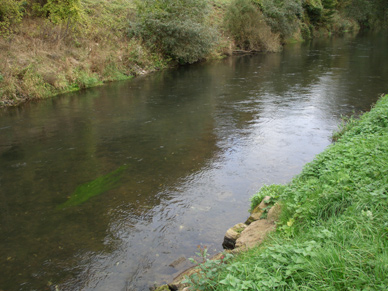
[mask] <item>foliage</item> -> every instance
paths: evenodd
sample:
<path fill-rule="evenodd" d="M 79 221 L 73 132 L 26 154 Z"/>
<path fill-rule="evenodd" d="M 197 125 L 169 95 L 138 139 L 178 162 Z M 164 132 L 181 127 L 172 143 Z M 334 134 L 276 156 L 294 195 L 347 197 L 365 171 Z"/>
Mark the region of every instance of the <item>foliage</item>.
<path fill-rule="evenodd" d="M 285 186 L 283 185 L 271 184 L 273 185 L 263 185 L 259 191 L 259 192 L 252 196 L 250 200 L 251 202 L 250 212 L 258 205 L 259 205 L 266 195 L 271 197 L 271 204 L 272 204 L 276 201 L 277 201 L 282 192 L 285 188 Z"/>
<path fill-rule="evenodd" d="M 282 206 L 282 213 L 276 232 L 262 245 L 235 257 L 228 266 L 216 273 L 208 284 L 210 290 L 386 290 L 388 285 L 388 221 L 388 95 L 385 95 L 371 111 L 352 123 L 337 142 L 315 158 L 290 184 L 283 186 L 282 191 L 277 192 Z M 262 191 L 267 193 L 278 187 L 264 186 Z"/>
<path fill-rule="evenodd" d="M 323 13 L 323 6 L 321 0 L 306 0 L 304 4 L 304 8 L 312 23 L 318 23 Z"/>
<path fill-rule="evenodd" d="M 193 63 L 206 56 L 210 51 L 215 41 L 215 32 L 213 29 L 206 27 L 206 23 L 209 10 L 208 2 L 205 0 L 166 0 L 162 1 L 147 0 L 136 2 L 136 21 L 131 23 L 130 31 L 130 35 L 141 37 L 146 45 L 152 49 L 160 52 L 164 55 L 182 63 Z"/>
<path fill-rule="evenodd" d="M 384 0 L 243 0 L 148 0 L 144 1 L 136 0 L 0 0 L 0 69 L 3 77 L 0 90 L 1 106 L 11 106 L 27 100 L 43 98 L 109 81 L 125 79 L 166 67 L 174 62 L 191 63 L 204 58 L 217 58 L 230 55 L 235 47 L 248 50 L 277 51 L 281 49 L 280 43 L 287 37 L 298 38 L 298 28 L 304 39 L 312 38 L 318 29 L 324 33 L 348 31 L 358 27 L 354 19 L 364 27 L 383 27 L 383 23 L 388 24 L 388 2 Z M 322 8 L 316 19 L 306 12 L 307 4 L 315 2 Z M 128 21 L 130 25 L 130 39 L 128 39 Z M 231 13 L 233 4 L 236 14 Z M 245 4 L 238 7 L 236 3 Z M 244 11 L 243 6 L 250 8 Z"/>
<path fill-rule="evenodd" d="M 197 261 L 196 259 L 192 258 L 189 259 L 191 262 L 198 265 L 198 271 L 191 275 L 186 277 L 182 282 L 184 284 L 190 284 L 189 290 L 209 290 L 217 285 L 217 281 L 215 280 L 215 276 L 219 270 L 223 267 L 224 264 L 228 262 L 233 258 L 233 254 L 226 254 L 222 255 L 220 259 L 214 260 L 208 258 L 207 247 L 198 246 L 198 252 L 195 254 L 200 257 L 202 261 Z"/>
<path fill-rule="evenodd" d="M 22 19 L 23 15 L 23 10 L 22 1 L 14 0 L 4 0 L 0 1 L 0 37 L 4 37 L 8 36 L 13 32 L 14 28 L 15 25 L 19 23 Z"/>
<path fill-rule="evenodd" d="M 342 3 L 341 8 L 348 16 L 354 19 L 359 23 L 361 27 L 365 28 L 369 28 L 376 27 L 378 23 L 388 24 L 388 2 L 385 0 L 353 0 Z"/>
<path fill-rule="evenodd" d="M 49 21 L 43 26 L 45 31 L 43 34 L 49 39 L 58 41 L 66 38 L 73 32 L 79 30 L 81 25 L 85 22 L 84 10 L 80 0 L 34 0 L 30 5 L 31 15 L 41 18 L 47 19 Z"/>
<path fill-rule="evenodd" d="M 301 23 L 300 26 L 301 33 L 302 37 L 304 40 L 308 40 L 312 39 L 313 33 L 312 35 L 313 30 L 313 26 L 311 25 L 312 24 L 308 25 L 305 23 Z"/>
<path fill-rule="evenodd" d="M 354 116 L 346 117 L 348 116 L 343 116 L 340 124 L 339 125 L 337 130 L 333 133 L 332 137 L 332 141 L 338 141 L 341 136 L 357 124 L 357 120 Z"/>
<path fill-rule="evenodd" d="M 128 41 L 127 52 L 125 55 L 124 64 L 128 67 L 134 70 L 133 74 L 138 76 L 137 70 L 141 69 L 146 70 L 150 70 L 167 68 L 168 64 L 170 60 L 169 58 L 163 58 L 162 55 L 155 52 L 151 52 L 147 47 L 142 46 L 140 40 L 132 39 Z"/>
<path fill-rule="evenodd" d="M 335 12 L 335 9 L 337 4 L 337 0 L 308 0 L 304 2 L 303 6 L 308 16 L 310 22 L 315 25 L 322 25 L 330 23 Z"/>
<path fill-rule="evenodd" d="M 261 0 L 260 2 L 261 8 L 268 24 L 269 24 L 274 32 L 280 33 L 282 37 L 286 37 L 290 35 L 295 32 L 298 27 L 298 21 L 302 16 L 303 12 L 302 3 L 300 0 L 290 0 L 286 1 L 276 0 Z"/>
<path fill-rule="evenodd" d="M 280 43 L 278 35 L 272 33 L 270 28 L 266 23 L 264 17 L 259 8 L 259 7 L 250 0 L 233 0 L 230 4 L 224 18 L 224 25 L 226 29 L 233 38 L 237 46 L 238 47 L 244 50 L 253 50 L 276 51 L 280 50 Z"/>
<path fill-rule="evenodd" d="M 47 0 L 47 2 L 44 6 L 44 8 L 47 12 L 49 19 L 54 23 L 60 23 L 64 22 L 69 23 L 74 23 L 80 21 L 82 13 L 83 13 L 81 4 L 80 0 Z"/>
<path fill-rule="evenodd" d="M 100 83 L 97 75 L 90 72 L 86 70 L 79 68 L 78 67 L 75 71 L 75 80 L 74 85 L 79 89 L 83 89 L 95 86 L 102 83 Z"/>

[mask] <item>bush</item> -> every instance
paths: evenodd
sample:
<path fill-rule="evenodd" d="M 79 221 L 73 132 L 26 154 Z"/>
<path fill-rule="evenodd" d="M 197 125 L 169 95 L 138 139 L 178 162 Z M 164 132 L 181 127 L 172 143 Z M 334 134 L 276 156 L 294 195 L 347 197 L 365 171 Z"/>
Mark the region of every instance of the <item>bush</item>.
<path fill-rule="evenodd" d="M 317 25 L 322 25 L 327 24 L 332 22 L 332 19 L 334 14 L 336 10 L 335 9 L 337 4 L 337 0 L 306 0 L 303 5 L 310 21 L 312 24 Z"/>
<path fill-rule="evenodd" d="M 297 30 L 298 26 L 298 22 L 297 20 L 301 18 L 303 13 L 302 4 L 300 0 L 290 0 L 286 1 L 274 0 L 261 0 L 260 3 L 263 13 L 267 20 L 267 22 L 271 27 L 274 32 L 280 33 L 282 37 L 286 37 L 291 35 Z"/>
<path fill-rule="evenodd" d="M 13 32 L 13 26 L 21 21 L 23 14 L 22 4 L 21 1 L 13 0 L 1 0 L 0 3 L 0 37 L 5 36 L 7 36 Z"/>
<path fill-rule="evenodd" d="M 276 51 L 280 49 L 279 35 L 272 33 L 270 28 L 266 23 L 263 15 L 258 6 L 254 4 L 251 0 L 234 0 L 228 7 L 228 9 L 225 15 L 224 24 L 225 28 L 233 38 L 237 47 L 244 50 L 253 50 Z"/>
<path fill-rule="evenodd" d="M 308 40 L 312 39 L 313 34 L 312 36 L 313 27 L 310 23 L 310 25 L 306 25 L 308 24 L 302 22 L 300 25 L 300 29 L 302 37 L 304 40 Z"/>
<path fill-rule="evenodd" d="M 363 28 L 370 28 L 377 27 L 378 24 L 387 25 L 388 21 L 388 2 L 385 0 L 377 0 L 373 1 L 367 0 L 353 0 L 346 3 L 345 7 L 343 8 L 347 15 L 351 18 L 355 19 L 359 24 Z"/>
<path fill-rule="evenodd" d="M 54 23 L 59 23 L 63 22 L 72 23 L 78 22 L 81 19 L 82 11 L 80 0 L 48 0 L 46 5 L 45 3 L 44 8 L 46 10 L 50 20 Z"/>
<path fill-rule="evenodd" d="M 308 0 L 304 2 L 304 7 L 310 21 L 315 24 L 318 23 L 323 13 L 323 6 L 321 1 L 319 0 Z"/>
<path fill-rule="evenodd" d="M 131 23 L 130 31 L 130 35 L 140 37 L 149 48 L 156 51 L 181 63 L 193 63 L 206 56 L 210 51 L 215 41 L 215 32 L 206 26 L 206 22 L 209 9 L 208 4 L 206 0 L 166 0 L 162 1 L 146 0 L 136 2 L 136 20 Z"/>

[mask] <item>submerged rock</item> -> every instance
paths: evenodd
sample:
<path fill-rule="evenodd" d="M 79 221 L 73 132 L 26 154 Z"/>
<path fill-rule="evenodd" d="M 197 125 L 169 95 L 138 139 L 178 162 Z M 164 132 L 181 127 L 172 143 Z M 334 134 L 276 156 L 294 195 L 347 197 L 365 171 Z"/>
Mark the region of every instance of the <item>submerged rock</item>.
<path fill-rule="evenodd" d="M 180 257 L 168 265 L 171 267 L 176 268 L 180 266 L 181 265 L 186 262 L 186 258 L 183 256 Z"/>

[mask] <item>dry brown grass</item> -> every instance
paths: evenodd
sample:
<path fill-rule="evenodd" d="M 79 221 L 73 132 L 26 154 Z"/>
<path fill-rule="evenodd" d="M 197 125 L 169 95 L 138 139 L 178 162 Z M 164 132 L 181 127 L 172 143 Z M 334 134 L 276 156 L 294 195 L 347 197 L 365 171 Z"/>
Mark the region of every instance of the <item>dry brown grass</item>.
<path fill-rule="evenodd" d="M 64 27 L 53 24 L 38 18 L 33 19 L 25 19 L 20 25 L 18 31 L 8 39 L 0 38 L 0 73 L 2 77 L 0 84 L 0 105 L 14 105 L 27 100 L 43 98 L 59 93 L 71 90 L 77 86 L 84 87 L 105 81 L 111 81 L 119 78 L 115 70 L 122 69 L 122 79 L 127 74 L 131 73 L 130 69 L 117 65 L 122 63 L 123 53 L 128 48 L 127 39 L 115 37 L 110 40 L 108 35 L 96 37 L 97 31 L 89 30 L 85 33 L 78 31 L 73 31 L 65 36 Z M 89 84 L 82 83 L 89 82 Z"/>

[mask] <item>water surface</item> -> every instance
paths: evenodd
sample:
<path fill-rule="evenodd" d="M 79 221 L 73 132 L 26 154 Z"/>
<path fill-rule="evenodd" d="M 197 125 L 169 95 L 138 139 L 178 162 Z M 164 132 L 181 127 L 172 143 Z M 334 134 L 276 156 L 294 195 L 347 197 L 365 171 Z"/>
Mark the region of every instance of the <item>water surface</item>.
<path fill-rule="evenodd" d="M 221 251 L 222 236 L 229 227 L 248 218 L 249 199 L 263 184 L 286 183 L 331 142 L 330 137 L 343 115 L 368 111 L 380 94 L 388 91 L 388 39 L 379 35 L 335 38 L 287 46 L 281 54 L 243 56 L 161 72 L 127 82 L 120 82 L 15 108 L 0 110 L 0 290 L 146 290 L 154 284 L 168 281 L 188 265 L 178 258 L 194 256 L 197 245 L 207 246 L 211 254 Z"/>

